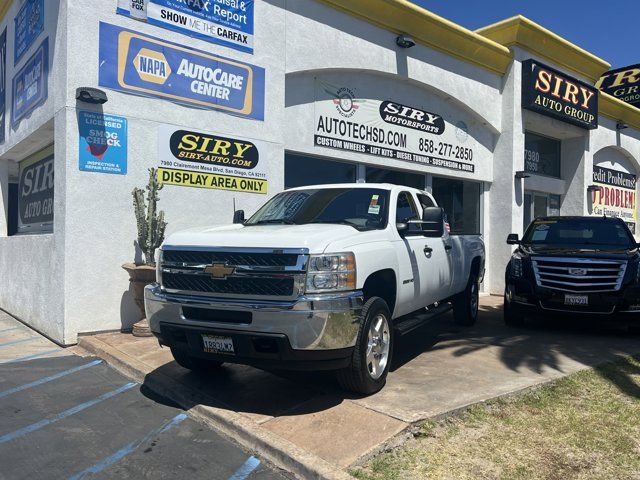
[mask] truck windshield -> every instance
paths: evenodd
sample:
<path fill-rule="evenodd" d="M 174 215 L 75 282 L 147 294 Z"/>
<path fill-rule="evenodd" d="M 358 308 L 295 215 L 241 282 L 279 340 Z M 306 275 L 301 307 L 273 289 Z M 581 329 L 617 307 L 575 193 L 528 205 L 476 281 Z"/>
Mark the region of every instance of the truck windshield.
<path fill-rule="evenodd" d="M 281 193 L 272 198 L 249 219 L 245 222 L 246 226 L 269 224 L 315 224 L 319 223 L 348 225 L 360 230 L 384 229 L 387 224 L 387 211 L 389 192 L 381 189 L 367 188 L 327 188 L 325 189 L 310 189 L 287 191 Z"/>
<path fill-rule="evenodd" d="M 627 227 L 619 221 L 594 217 L 590 218 L 544 219 L 535 220 L 528 228 L 523 239 L 523 244 L 544 245 L 554 245 L 574 247 L 592 246 L 594 245 L 601 246 L 633 248 L 635 242 Z"/>

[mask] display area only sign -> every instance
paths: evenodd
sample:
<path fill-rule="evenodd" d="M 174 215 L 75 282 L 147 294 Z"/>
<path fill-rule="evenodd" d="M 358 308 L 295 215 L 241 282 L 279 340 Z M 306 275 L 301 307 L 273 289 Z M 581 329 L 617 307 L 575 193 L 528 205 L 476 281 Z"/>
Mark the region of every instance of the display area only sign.
<path fill-rule="evenodd" d="M 217 43 L 246 52 L 253 53 L 254 23 L 254 0 L 118 0 L 117 13 L 135 18 L 156 25 L 211 42 Z"/>
<path fill-rule="evenodd" d="M 127 171 L 127 118 L 94 112 L 80 111 L 78 115 L 79 134 L 80 138 L 79 147 L 79 170 L 84 171 L 125 175 Z"/>
<path fill-rule="evenodd" d="M 195 131 L 176 127 L 171 125 L 161 125 L 158 130 L 158 153 L 160 162 L 157 175 L 160 183 L 181 186 L 237 191 L 260 194 L 267 194 L 267 176 L 266 161 L 260 156 L 264 150 L 262 142 L 208 132 Z"/>
<path fill-rule="evenodd" d="M 538 62 L 532 59 L 522 62 L 522 107 L 526 109 L 564 121 L 586 129 L 594 129 L 598 127 L 598 90 L 592 86 Z"/>
<path fill-rule="evenodd" d="M 239 116 L 260 120 L 264 120 L 265 72 L 263 68 L 186 47 L 101 22 L 100 27 L 99 58 L 99 85 L 129 93 L 164 99 L 193 107 L 215 109 Z"/>
<path fill-rule="evenodd" d="M 600 216 L 609 216 L 623 219 L 631 229 L 632 233 L 636 234 L 637 213 L 636 190 L 637 176 L 632 174 L 597 166 L 593 166 L 593 179 L 594 183 L 598 188 L 592 195 L 593 215 Z"/>
<path fill-rule="evenodd" d="M 342 150 L 417 163 L 427 166 L 434 166 L 446 169 L 472 173 L 475 171 L 473 146 L 461 146 L 455 127 L 447 125 L 440 114 L 389 99 L 382 100 L 367 98 L 359 98 L 353 86 L 338 86 L 316 79 L 315 126 L 314 142 L 316 146 Z"/>

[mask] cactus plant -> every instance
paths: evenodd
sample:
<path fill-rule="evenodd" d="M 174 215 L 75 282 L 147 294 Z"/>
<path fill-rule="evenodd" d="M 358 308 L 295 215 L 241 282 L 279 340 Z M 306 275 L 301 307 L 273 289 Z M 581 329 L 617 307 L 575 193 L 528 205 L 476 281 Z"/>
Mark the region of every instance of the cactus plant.
<path fill-rule="evenodd" d="M 137 241 L 138 246 L 143 252 L 146 264 L 151 265 L 155 263 L 155 250 L 162 244 L 167 223 L 164 220 L 164 211 L 157 211 L 157 202 L 159 201 L 158 192 L 162 189 L 162 185 L 157 181 L 156 169 L 152 168 L 149 171 L 149 181 L 146 187 L 147 195 L 146 204 L 144 190 L 140 188 L 134 188 L 132 194 L 138 234 Z"/>

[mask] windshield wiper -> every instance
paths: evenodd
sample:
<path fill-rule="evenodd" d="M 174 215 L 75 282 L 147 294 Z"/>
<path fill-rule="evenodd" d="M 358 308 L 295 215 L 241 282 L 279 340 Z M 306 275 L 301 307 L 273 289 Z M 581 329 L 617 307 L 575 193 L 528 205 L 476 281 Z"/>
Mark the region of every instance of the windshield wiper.
<path fill-rule="evenodd" d="M 266 220 L 262 220 L 256 221 L 252 223 L 245 223 L 245 226 L 248 226 L 264 224 L 277 224 L 296 225 L 296 222 L 293 221 L 288 219 L 264 219 Z"/>

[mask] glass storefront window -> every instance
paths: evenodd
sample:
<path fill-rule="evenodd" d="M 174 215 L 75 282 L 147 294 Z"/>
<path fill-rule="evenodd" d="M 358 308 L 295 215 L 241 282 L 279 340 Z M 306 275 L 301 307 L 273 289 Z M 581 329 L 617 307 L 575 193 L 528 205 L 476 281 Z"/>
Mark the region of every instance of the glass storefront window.
<path fill-rule="evenodd" d="M 341 183 L 352 183 L 356 181 L 356 165 L 317 158 L 313 157 L 290 153 L 285 153 L 285 188 L 290 188 L 302 186 L 313 185 Z"/>
<path fill-rule="evenodd" d="M 529 132 L 525 132 L 525 149 L 524 156 L 525 164 L 524 168 L 526 172 L 560 178 L 561 176 L 561 169 L 560 165 L 561 159 L 561 141 Z"/>
<path fill-rule="evenodd" d="M 422 174 L 416 174 L 397 170 L 377 168 L 366 166 L 366 183 L 388 183 L 396 185 L 408 186 L 422 190 L 425 188 L 425 176 Z"/>
<path fill-rule="evenodd" d="M 432 193 L 438 205 L 444 209 L 451 229 L 451 233 L 461 235 L 480 234 L 480 200 L 481 184 L 476 182 L 471 182 L 434 177 L 432 187 Z"/>
<path fill-rule="evenodd" d="M 552 216 L 556 216 L 560 215 L 560 207 L 561 199 L 559 195 L 550 194 L 527 191 L 524 195 L 524 204 L 523 227 L 525 231 L 533 220 L 540 217 Z"/>

